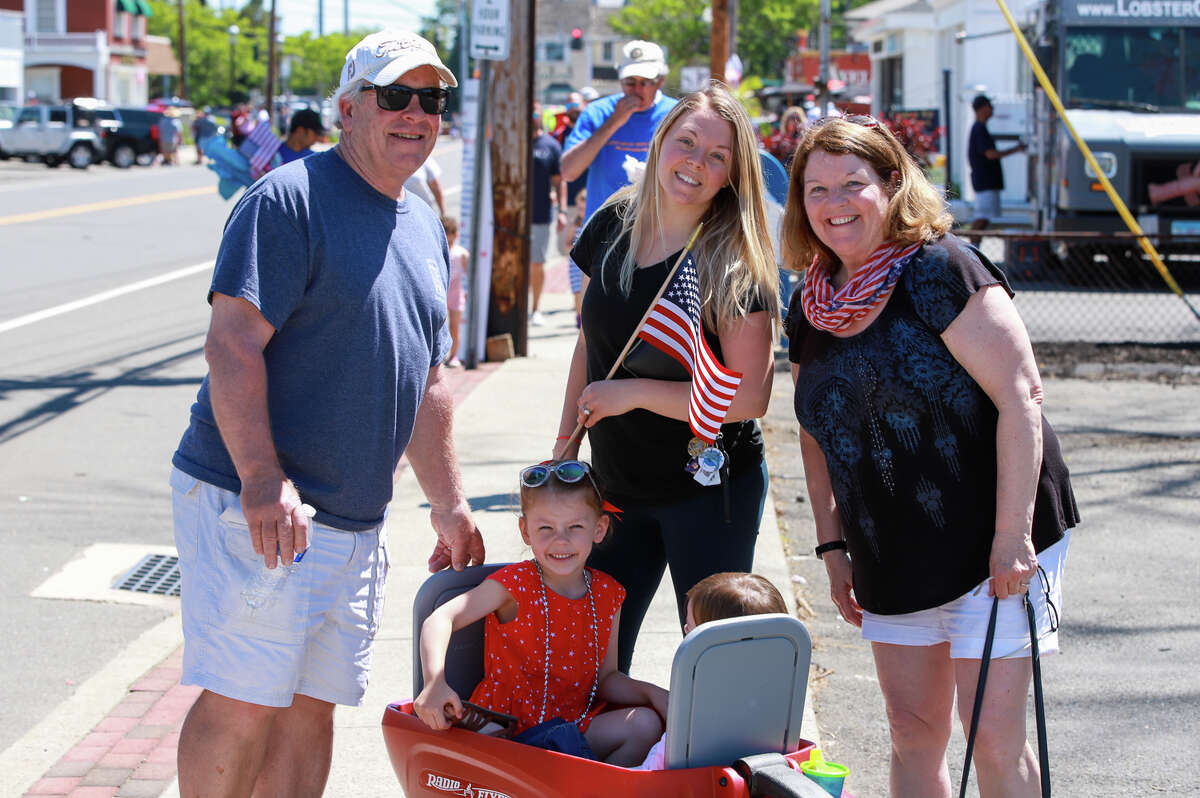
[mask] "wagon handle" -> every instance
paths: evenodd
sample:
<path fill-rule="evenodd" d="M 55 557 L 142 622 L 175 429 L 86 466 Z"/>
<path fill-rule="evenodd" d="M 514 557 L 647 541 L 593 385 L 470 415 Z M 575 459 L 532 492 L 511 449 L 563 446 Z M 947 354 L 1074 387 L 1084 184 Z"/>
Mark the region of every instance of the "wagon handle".
<path fill-rule="evenodd" d="M 785 757 L 777 753 L 769 753 L 748 756 L 738 760 L 734 765 L 735 770 L 745 779 L 751 798 L 829 798 L 829 793 L 799 771 L 790 767 Z"/>

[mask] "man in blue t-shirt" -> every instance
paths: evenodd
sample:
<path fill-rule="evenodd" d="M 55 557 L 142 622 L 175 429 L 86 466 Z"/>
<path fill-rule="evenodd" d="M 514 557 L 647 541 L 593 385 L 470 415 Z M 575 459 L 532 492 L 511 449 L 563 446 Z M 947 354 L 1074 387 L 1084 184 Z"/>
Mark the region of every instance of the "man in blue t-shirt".
<path fill-rule="evenodd" d="M 618 189 L 632 181 L 631 174 L 639 169 L 638 164 L 644 164 L 655 129 L 677 101 L 660 93 L 668 71 L 662 48 L 651 42 L 634 40 L 624 46 L 618 71 L 622 92 L 593 101 L 583 110 L 565 143 L 561 166 L 563 178 L 569 182 L 587 170 L 586 215 L 588 219 Z"/>
<path fill-rule="evenodd" d="M 236 205 L 224 230 L 209 292 L 213 312 L 204 349 L 209 369 L 172 462 L 175 537 L 182 575 L 183 683 L 204 688 L 183 725 L 177 747 L 181 794 L 320 796 L 331 766 L 334 704 L 358 705 L 364 696 L 388 569 L 385 521 L 396 465 L 405 454 L 430 504 L 436 539 L 430 570 L 484 562 L 484 548 L 463 491 L 452 438 L 453 400 L 440 366 L 451 345 L 447 325 L 448 245 L 438 216 L 423 202 L 407 196 L 403 182 L 431 155 L 454 78 L 430 43 L 414 34 L 386 31 L 366 37 L 348 53 L 334 100 L 342 133 L 337 148 L 281 166 L 250 187 Z"/>
<path fill-rule="evenodd" d="M 625 45 L 618 73 L 623 93 L 602 98 L 589 104 L 580 115 L 564 146 L 561 175 L 570 182 L 586 169 L 588 173 L 586 214 L 588 218 L 619 188 L 631 182 L 627 159 L 645 163 L 653 133 L 657 126 L 678 100 L 663 95 L 660 90 L 669 72 L 662 49 L 652 42 L 633 41 Z"/>
<path fill-rule="evenodd" d="M 323 138 L 326 132 L 319 113 L 310 109 L 301 109 L 293 114 L 290 123 L 288 136 L 278 151 L 284 164 L 312 155 L 311 146 Z"/>
<path fill-rule="evenodd" d="M 971 105 L 977 118 L 969 133 L 968 146 L 968 158 L 971 171 L 972 187 L 976 194 L 974 218 L 971 227 L 972 231 L 986 229 L 991 219 L 999 217 L 1001 213 L 1001 196 L 1004 186 L 1003 171 L 999 160 L 1003 158 L 1026 149 L 1022 142 L 1007 150 L 998 150 L 995 141 L 987 127 L 987 122 L 993 114 L 993 107 L 989 98 L 982 94 L 975 97 Z"/>

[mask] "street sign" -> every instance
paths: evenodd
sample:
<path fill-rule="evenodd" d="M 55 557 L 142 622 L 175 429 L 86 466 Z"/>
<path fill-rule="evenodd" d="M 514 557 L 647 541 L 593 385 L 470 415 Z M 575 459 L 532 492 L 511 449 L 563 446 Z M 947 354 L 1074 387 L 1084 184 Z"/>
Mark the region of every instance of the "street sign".
<path fill-rule="evenodd" d="M 505 60 L 509 57 L 510 43 L 510 0 L 474 0 L 472 13 L 470 37 L 470 56 L 476 59 Z"/>
<path fill-rule="evenodd" d="M 680 89 L 684 93 L 688 93 L 703 90 L 708 84 L 711 78 L 711 69 L 707 66 L 685 66 L 680 69 L 681 83 Z"/>

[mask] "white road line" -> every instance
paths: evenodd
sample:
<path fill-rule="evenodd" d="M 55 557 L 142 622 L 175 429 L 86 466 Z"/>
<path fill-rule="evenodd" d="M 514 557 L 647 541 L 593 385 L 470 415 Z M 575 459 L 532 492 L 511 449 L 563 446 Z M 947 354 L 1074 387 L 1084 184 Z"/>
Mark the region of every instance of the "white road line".
<path fill-rule="evenodd" d="M 116 298 L 123 295 L 159 285 L 213 268 L 215 261 L 208 261 L 191 266 L 186 267 L 77 300 L 22 316 L 0 323 L 0 334 L 15 329 L 46 319 Z"/>

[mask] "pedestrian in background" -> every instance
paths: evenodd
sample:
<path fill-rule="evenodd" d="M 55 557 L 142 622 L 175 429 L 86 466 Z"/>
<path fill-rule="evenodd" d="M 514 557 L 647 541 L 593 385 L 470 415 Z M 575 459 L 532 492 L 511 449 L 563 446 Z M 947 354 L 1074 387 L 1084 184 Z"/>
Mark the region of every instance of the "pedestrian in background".
<path fill-rule="evenodd" d="M 180 794 L 234 796 L 260 794 L 314 798 L 323 792 L 332 754 L 334 705 L 362 702 L 389 564 L 384 526 L 397 463 L 405 455 L 429 501 L 436 540 L 430 570 L 483 562 L 484 548 L 462 488 L 452 437 L 453 401 L 440 365 L 449 353 L 447 322 L 448 247 L 440 220 L 426 204 L 406 195 L 403 183 L 430 155 L 454 79 L 430 43 L 413 34 L 387 31 L 369 35 L 349 50 L 334 99 L 342 132 L 337 148 L 270 172 L 243 193 L 226 226 L 209 293 L 213 313 L 204 352 L 210 367 L 173 460 L 174 520 L 182 577 L 182 614 L 185 642 L 182 682 L 205 688 L 183 724 L 178 747 Z M 248 601 L 260 574 L 290 566 L 289 575 L 275 591 Z"/>
<path fill-rule="evenodd" d="M 218 134 L 219 127 L 210 119 L 211 108 L 206 106 L 198 111 L 191 125 L 191 131 L 196 150 L 196 165 L 202 165 L 205 159 L 204 148 L 209 139 Z"/>
<path fill-rule="evenodd" d="M 469 262 L 469 252 L 460 243 L 458 219 L 443 215 L 442 221 L 447 237 L 449 249 L 450 276 L 447 294 L 448 322 L 451 338 L 451 347 L 445 364 L 452 368 L 458 368 L 462 365 L 459 358 L 461 329 L 466 300 L 466 287 Z"/>
<path fill-rule="evenodd" d="M 941 194 L 885 126 L 868 116 L 825 120 L 809 131 L 794 159 L 784 223 L 784 249 L 792 270 L 806 269 L 803 286 L 793 297 L 787 323 L 801 448 L 817 538 L 835 607 L 870 640 L 891 733 L 891 784 L 893 796 L 950 796 L 951 788 L 945 753 L 956 702 L 963 729 L 969 729 L 993 596 L 999 599 L 998 622 L 974 755 L 981 795 L 1037 795 L 1039 764 L 1026 739 L 1026 702 L 1031 677 L 1030 634 L 1022 599 L 1027 592 L 1037 614 L 1041 653 L 1056 651 L 1061 582 L 1070 530 L 1079 521 L 1071 483 L 1057 440 L 1041 411 L 1043 392 L 1033 351 L 1004 274 L 973 248 L 947 232 L 953 224 Z"/>
<path fill-rule="evenodd" d="M 301 109 L 293 114 L 290 124 L 288 135 L 278 152 L 284 164 L 314 154 L 310 147 L 318 141 L 322 140 L 326 132 L 319 113 L 310 109 Z"/>
<path fill-rule="evenodd" d="M 554 137 L 546 133 L 542 125 L 542 113 L 540 104 L 535 103 L 532 114 L 533 140 L 531 148 L 532 161 L 531 178 L 532 190 L 530 252 L 530 325 L 543 326 L 546 322 L 544 315 L 538 310 L 545 277 L 544 265 L 549 251 L 552 226 L 559 231 L 564 230 L 567 222 L 566 191 L 561 172 L 561 147 Z"/>
<path fill-rule="evenodd" d="M 778 317 L 778 279 L 763 207 L 764 186 L 755 131 L 746 110 L 724 89 L 716 85 L 683 98 L 668 114 L 652 138 L 644 179 L 622 189 L 587 221 L 571 256 L 591 278 L 584 298 L 582 326 L 568 376 L 554 459 L 575 458 L 580 443 L 569 439 L 577 423 L 585 424 L 596 470 L 620 513 L 610 545 L 593 551 L 588 564 L 615 577 L 628 592 L 620 623 L 618 668 L 628 672 L 640 626 L 666 567 L 670 568 L 680 627 L 684 626 L 688 589 L 713 572 L 751 570 L 767 482 L 761 431 L 756 420 L 766 412 L 773 374 L 772 340 Z M 712 448 L 688 426 L 692 376 L 679 362 L 643 342 L 610 380 L 605 379 L 702 220 L 705 225 L 690 252 L 702 307 L 698 309 L 705 342 L 718 362 L 742 376 Z M 698 478 L 690 460 L 706 452 L 714 470 Z"/>
<path fill-rule="evenodd" d="M 157 124 L 158 129 L 159 149 L 162 166 L 178 165 L 177 153 L 181 138 L 181 124 L 174 109 L 168 109 L 160 118 Z"/>
<path fill-rule="evenodd" d="M 786 167 L 790 166 L 793 155 L 804 135 L 807 128 L 805 110 L 796 106 L 790 106 L 782 115 L 778 131 L 767 143 L 766 149 Z"/>
<path fill-rule="evenodd" d="M 991 220 L 1001 216 L 1001 193 L 1004 188 L 1003 170 L 999 160 L 1026 149 L 1023 143 L 1002 151 L 997 149 L 995 141 L 987 127 L 987 122 L 995 112 L 989 98 L 982 94 L 975 97 L 972 104 L 976 119 L 969 133 L 968 152 L 972 186 L 976 194 L 974 218 L 971 227 L 972 231 L 987 229 Z"/>
<path fill-rule="evenodd" d="M 669 71 L 662 48 L 651 42 L 634 40 L 622 47 L 622 58 L 618 68 L 621 93 L 592 101 L 582 111 L 564 146 L 562 176 L 569 182 L 580 178 L 586 170 L 587 212 L 589 218 L 618 189 L 632 182 L 643 166 L 656 128 L 677 101 L 662 94 L 661 88 Z M 580 295 L 587 289 L 584 275 L 576 268 L 571 271 L 572 291 Z"/>
<path fill-rule="evenodd" d="M 441 174 L 441 169 L 433 158 L 429 157 L 412 175 L 405 183 L 405 189 L 420 198 L 441 216 L 445 216 L 444 198 L 439 179 Z"/>

